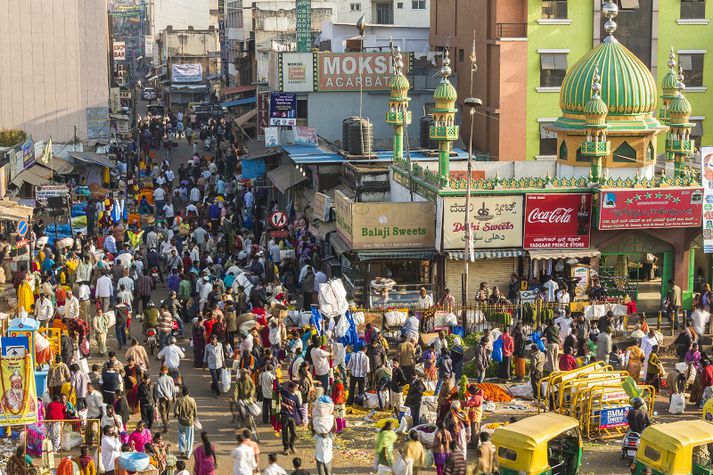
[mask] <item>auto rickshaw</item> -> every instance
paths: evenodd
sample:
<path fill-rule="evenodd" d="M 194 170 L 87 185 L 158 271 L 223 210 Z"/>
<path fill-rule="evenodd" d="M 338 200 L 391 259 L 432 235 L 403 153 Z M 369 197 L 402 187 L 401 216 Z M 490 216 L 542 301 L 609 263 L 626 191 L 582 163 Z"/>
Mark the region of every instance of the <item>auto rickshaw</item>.
<path fill-rule="evenodd" d="M 711 465 L 711 458 L 709 446 L 713 443 L 713 424 L 702 420 L 687 420 L 676 422 L 652 425 L 645 429 L 641 435 L 640 442 L 632 467 L 632 474 L 645 474 L 647 467 L 653 474 L 662 475 L 709 475 L 713 473 Z"/>
<path fill-rule="evenodd" d="M 495 429 L 492 437 L 498 459 L 500 474 L 505 475 L 577 475 L 582 459 L 582 440 L 579 428 L 579 423 L 576 419 L 556 413 L 542 413 Z"/>

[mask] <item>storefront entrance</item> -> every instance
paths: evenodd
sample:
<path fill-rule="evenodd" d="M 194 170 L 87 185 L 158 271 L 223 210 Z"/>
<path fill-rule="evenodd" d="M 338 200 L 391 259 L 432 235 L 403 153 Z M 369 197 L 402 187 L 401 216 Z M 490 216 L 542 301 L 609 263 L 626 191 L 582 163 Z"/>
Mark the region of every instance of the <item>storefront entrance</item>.
<path fill-rule="evenodd" d="M 636 301 L 639 312 L 656 312 L 661 309 L 661 304 L 669 288 L 668 281 L 673 275 L 673 262 L 674 252 L 671 245 L 648 234 L 641 231 L 627 231 L 619 239 L 602 247 L 599 268 L 599 279 L 602 285 L 607 291 L 609 297 L 623 297 L 627 295 Z"/>

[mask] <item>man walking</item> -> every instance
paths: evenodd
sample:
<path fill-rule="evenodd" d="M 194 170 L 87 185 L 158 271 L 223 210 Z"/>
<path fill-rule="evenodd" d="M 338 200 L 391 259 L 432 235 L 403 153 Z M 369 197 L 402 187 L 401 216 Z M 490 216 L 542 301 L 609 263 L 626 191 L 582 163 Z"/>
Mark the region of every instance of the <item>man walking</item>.
<path fill-rule="evenodd" d="M 349 392 L 347 403 L 347 405 L 352 405 L 354 402 L 354 397 L 357 395 L 361 395 L 364 391 L 365 379 L 369 372 L 369 359 L 365 353 L 365 348 L 363 345 L 360 351 L 354 353 L 347 365 L 347 369 L 350 373 Z"/>
<path fill-rule="evenodd" d="M 157 401 L 159 414 L 161 418 L 163 426 L 163 433 L 168 432 L 168 423 L 171 405 L 174 401 L 175 393 L 175 385 L 172 377 L 168 375 L 168 367 L 164 365 L 161 368 L 161 375 L 157 380 L 155 387 L 155 396 Z"/>
<path fill-rule="evenodd" d="M 178 447 L 179 455 L 185 458 L 190 458 L 192 452 L 194 440 L 194 426 L 197 416 L 197 406 L 195 401 L 190 395 L 190 391 L 188 386 L 183 386 L 181 393 L 181 397 L 178 398 L 174 407 L 174 414 L 178 422 Z"/>
<path fill-rule="evenodd" d="M 217 334 L 211 334 L 211 343 L 206 346 L 204 357 L 204 369 L 206 366 L 209 370 L 212 378 L 211 389 L 216 392 L 216 397 L 220 397 L 220 389 L 219 385 L 220 381 L 220 371 L 224 365 L 224 357 L 223 346 L 218 341 Z"/>

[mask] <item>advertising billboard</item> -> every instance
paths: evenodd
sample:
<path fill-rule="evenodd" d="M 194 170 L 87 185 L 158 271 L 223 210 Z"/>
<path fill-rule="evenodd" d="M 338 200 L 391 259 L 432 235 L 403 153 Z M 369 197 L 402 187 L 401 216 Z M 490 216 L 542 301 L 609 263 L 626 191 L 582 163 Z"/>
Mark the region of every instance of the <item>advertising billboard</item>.
<path fill-rule="evenodd" d="M 523 243 L 523 196 L 513 196 L 475 196 L 470 199 L 469 219 L 474 249 L 521 247 Z M 465 250 L 465 197 L 449 197 L 444 199 L 443 214 L 443 250 Z"/>
<path fill-rule="evenodd" d="M 524 232 L 524 249 L 573 249 L 588 248 L 590 244 L 590 230 L 592 195 L 587 193 L 543 193 L 541 194 L 526 194 Z"/>
<path fill-rule="evenodd" d="M 602 230 L 623 229 L 668 228 L 701 227 L 702 221 L 703 189 L 698 187 L 682 188 L 624 189 L 607 189 L 600 192 L 599 224 L 598 228 Z"/>

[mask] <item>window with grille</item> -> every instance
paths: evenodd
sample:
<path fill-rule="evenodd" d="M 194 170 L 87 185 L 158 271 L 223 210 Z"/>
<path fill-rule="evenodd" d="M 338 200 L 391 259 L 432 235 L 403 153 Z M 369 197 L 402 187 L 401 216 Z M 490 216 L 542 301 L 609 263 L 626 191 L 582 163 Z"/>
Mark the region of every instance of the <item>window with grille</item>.
<path fill-rule="evenodd" d="M 703 77 L 704 53 L 687 53 L 687 54 L 678 54 L 679 64 L 683 70 L 684 76 L 684 84 L 688 87 L 703 87 Z"/>
<path fill-rule="evenodd" d="M 565 76 L 567 65 L 567 58 L 566 53 L 540 53 L 541 64 L 540 87 L 560 87 Z"/>
<path fill-rule="evenodd" d="M 681 0 L 680 11 L 680 19 L 705 19 L 705 0 Z"/>
<path fill-rule="evenodd" d="M 351 3 L 350 6 L 350 10 L 353 11 L 361 11 L 361 4 L 359 3 Z"/>
<path fill-rule="evenodd" d="M 542 8 L 541 19 L 567 19 L 567 0 L 542 0 Z"/>
<path fill-rule="evenodd" d="M 412 0 L 412 9 L 417 10 L 422 10 L 426 9 L 426 0 Z"/>

